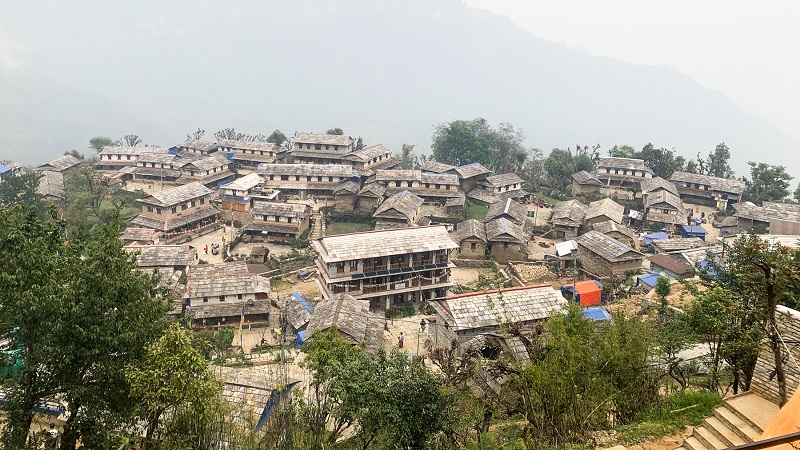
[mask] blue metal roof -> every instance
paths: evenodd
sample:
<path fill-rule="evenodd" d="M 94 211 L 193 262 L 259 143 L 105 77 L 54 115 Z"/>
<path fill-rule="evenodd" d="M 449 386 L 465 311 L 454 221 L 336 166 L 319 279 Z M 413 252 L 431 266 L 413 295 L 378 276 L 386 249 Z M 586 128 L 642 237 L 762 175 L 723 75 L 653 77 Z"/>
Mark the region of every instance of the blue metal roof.
<path fill-rule="evenodd" d="M 651 287 L 651 288 L 655 286 L 660 275 L 658 274 L 646 274 L 642 275 L 637 275 L 637 286 L 639 283 L 643 283 Z"/>
<path fill-rule="evenodd" d="M 645 240 L 645 244 L 649 246 L 652 242 L 653 240 L 668 239 L 669 237 L 668 233 L 662 232 L 658 232 L 654 233 L 644 235 Z"/>
<path fill-rule="evenodd" d="M 682 227 L 684 232 L 686 233 L 697 234 L 703 234 L 703 235 L 707 234 L 707 231 L 701 226 L 697 226 L 683 225 Z"/>
<path fill-rule="evenodd" d="M 313 314 L 313 309 L 307 301 L 307 300 L 303 298 L 300 294 L 296 292 L 292 292 L 291 294 L 297 301 L 299 303 L 303 306 L 306 311 Z"/>
<path fill-rule="evenodd" d="M 2 165 L 0 165 L 0 174 L 2 174 L 12 170 L 12 169 L 6 166 Z"/>

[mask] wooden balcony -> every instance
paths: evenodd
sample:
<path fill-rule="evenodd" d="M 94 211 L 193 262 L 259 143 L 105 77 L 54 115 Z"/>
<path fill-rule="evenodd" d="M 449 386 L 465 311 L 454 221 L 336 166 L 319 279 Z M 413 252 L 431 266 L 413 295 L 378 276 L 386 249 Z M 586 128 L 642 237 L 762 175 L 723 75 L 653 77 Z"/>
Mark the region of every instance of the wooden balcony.
<path fill-rule="evenodd" d="M 364 273 L 383 271 L 387 270 L 387 265 L 376 265 L 372 266 L 364 266 Z"/>

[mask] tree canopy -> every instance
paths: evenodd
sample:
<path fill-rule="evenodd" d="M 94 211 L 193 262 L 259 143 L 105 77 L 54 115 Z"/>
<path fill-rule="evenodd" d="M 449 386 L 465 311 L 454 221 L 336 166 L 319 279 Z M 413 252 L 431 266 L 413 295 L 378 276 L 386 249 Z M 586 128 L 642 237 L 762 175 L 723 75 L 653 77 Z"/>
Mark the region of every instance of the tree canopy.
<path fill-rule="evenodd" d="M 335 127 L 337 128 L 328 129 L 326 132 L 326 134 L 333 135 L 344 135 L 344 132 L 342 128 Z"/>
<path fill-rule="evenodd" d="M 266 142 L 273 143 L 273 144 L 282 145 L 288 141 L 287 136 L 283 132 L 278 129 L 276 129 L 266 138 Z"/>
<path fill-rule="evenodd" d="M 469 121 L 457 120 L 452 122 L 438 125 L 433 136 L 432 153 L 433 159 L 440 162 L 457 166 L 477 162 L 487 166 L 490 165 L 491 155 L 488 142 L 485 137 L 477 133 Z"/>
<path fill-rule="evenodd" d="M 112 138 L 105 136 L 95 136 L 89 140 L 89 147 L 95 150 L 99 153 L 104 147 L 108 146 L 112 146 L 116 143 Z"/>
<path fill-rule="evenodd" d="M 789 196 L 789 190 L 790 182 L 794 177 L 788 174 L 784 166 L 748 161 L 751 169 L 751 175 L 749 179 L 745 179 L 746 185 L 746 189 L 743 196 L 743 200 L 748 200 L 755 203 L 760 203 L 764 201 L 779 201 L 783 200 Z"/>

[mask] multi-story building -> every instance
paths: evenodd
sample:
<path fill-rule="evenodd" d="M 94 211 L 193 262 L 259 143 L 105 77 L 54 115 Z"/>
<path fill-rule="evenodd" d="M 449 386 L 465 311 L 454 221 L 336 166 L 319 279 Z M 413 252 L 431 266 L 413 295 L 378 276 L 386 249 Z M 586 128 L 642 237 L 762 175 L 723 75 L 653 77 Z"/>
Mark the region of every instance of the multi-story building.
<path fill-rule="evenodd" d="M 298 238 L 303 232 L 309 228 L 311 209 L 308 205 L 289 203 L 255 202 L 250 211 L 255 220 L 244 226 L 241 230 L 247 241 L 262 241 L 266 240 L 277 241 L 286 241 Z"/>
<path fill-rule="evenodd" d="M 208 326 L 222 325 L 224 323 L 237 324 L 243 316 L 245 320 L 264 322 L 268 320 L 271 308 L 270 299 L 270 279 L 249 272 L 245 262 L 238 261 L 229 263 L 212 265 L 200 265 L 192 267 L 188 274 L 183 303 L 188 307 L 187 314 L 198 326 L 204 322 Z"/>
<path fill-rule="evenodd" d="M 727 208 L 727 204 L 739 203 L 746 186 L 744 181 L 691 173 L 685 172 L 674 172 L 669 180 L 676 185 L 678 192 L 681 198 L 689 202 L 696 201 L 704 202 L 713 201 L 718 209 L 723 210 Z"/>
<path fill-rule="evenodd" d="M 639 184 L 642 179 L 652 178 L 654 175 L 653 171 L 645 165 L 643 160 L 639 159 L 612 157 L 599 157 L 595 165 L 595 173 L 602 183 L 606 185 L 633 186 Z"/>
<path fill-rule="evenodd" d="M 195 139 L 187 139 L 176 147 L 180 153 L 193 153 L 203 155 L 208 155 L 217 151 L 219 146 L 214 142 Z"/>
<path fill-rule="evenodd" d="M 427 226 L 413 228 L 386 230 L 330 236 L 311 242 L 318 255 L 316 262 L 318 273 L 317 279 L 323 298 L 328 299 L 337 294 L 346 293 L 360 300 L 369 301 L 371 310 L 381 310 L 408 301 L 442 299 L 451 285 L 450 270 L 454 266 L 450 261 L 451 251 L 459 247 L 448 235 L 445 226 Z"/>
<path fill-rule="evenodd" d="M 235 174 L 229 169 L 230 161 L 222 154 L 217 153 L 188 162 L 180 167 L 182 174 L 175 182 L 179 184 L 185 184 L 194 182 L 198 182 L 207 187 L 216 187 L 234 180 Z"/>
<path fill-rule="evenodd" d="M 333 197 L 333 192 L 341 182 L 352 180 L 355 175 L 352 166 L 322 164 L 263 164 L 258 167 L 257 172 L 265 180 L 261 187 L 265 190 L 270 191 L 280 190 L 283 195 L 304 199 L 310 196 L 319 197 Z"/>
<path fill-rule="evenodd" d="M 454 198 L 462 196 L 458 175 L 423 172 L 417 170 L 376 170 L 375 181 L 385 186 L 389 196 L 407 190 L 422 198 L 425 202 L 444 205 L 448 198 Z"/>
<path fill-rule="evenodd" d="M 324 134 L 306 133 L 297 132 L 293 138 L 294 146 L 291 152 L 287 153 L 283 159 L 287 162 L 294 163 L 335 164 L 343 164 L 343 158 L 354 150 L 355 140 L 349 136 Z"/>
<path fill-rule="evenodd" d="M 244 212 L 249 211 L 253 203 L 253 195 L 257 186 L 265 181 L 257 173 L 251 173 L 221 186 L 224 192 L 222 199 L 222 209 Z"/>
<path fill-rule="evenodd" d="M 136 200 L 142 205 L 142 212 L 133 219 L 132 223 L 141 227 L 154 229 L 164 233 L 165 237 L 168 239 L 184 233 L 198 231 L 217 222 L 218 210 L 209 202 L 213 191 L 198 183 L 191 183 L 162 190 L 144 198 Z"/>
<path fill-rule="evenodd" d="M 260 142 L 233 140 L 222 140 L 217 143 L 218 152 L 225 153 L 233 153 L 231 160 L 235 170 L 240 171 L 255 170 L 259 164 L 266 163 L 271 163 L 275 161 L 276 155 L 286 150 L 279 145 L 267 142 Z"/>
<path fill-rule="evenodd" d="M 360 172 L 370 173 L 375 170 L 380 169 L 385 169 L 397 165 L 393 159 L 391 150 L 381 144 L 377 144 L 357 150 L 343 157 L 344 164 L 352 165 L 354 169 Z"/>
<path fill-rule="evenodd" d="M 118 170 L 127 167 L 135 167 L 139 158 L 143 155 L 148 154 L 169 154 L 169 149 L 161 147 L 138 147 L 116 146 L 105 146 L 99 154 L 99 161 L 94 164 L 95 170 Z"/>

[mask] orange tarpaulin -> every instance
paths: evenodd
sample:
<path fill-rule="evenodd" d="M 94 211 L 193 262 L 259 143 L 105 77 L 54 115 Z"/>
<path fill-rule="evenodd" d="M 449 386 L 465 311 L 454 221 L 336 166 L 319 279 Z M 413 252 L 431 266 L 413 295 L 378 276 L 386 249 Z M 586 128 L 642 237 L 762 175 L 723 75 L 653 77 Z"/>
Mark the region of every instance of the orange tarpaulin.
<path fill-rule="evenodd" d="M 574 288 L 579 296 L 581 306 L 590 306 L 600 304 L 602 299 L 602 289 L 593 281 L 583 281 L 575 284 Z"/>
<path fill-rule="evenodd" d="M 785 435 L 793 433 L 800 432 L 800 388 L 798 388 L 794 394 L 769 423 L 761 436 L 761 440 Z M 792 450 L 796 448 L 787 443 L 771 447 L 771 449 L 780 450 Z"/>

